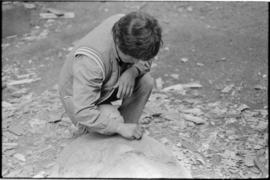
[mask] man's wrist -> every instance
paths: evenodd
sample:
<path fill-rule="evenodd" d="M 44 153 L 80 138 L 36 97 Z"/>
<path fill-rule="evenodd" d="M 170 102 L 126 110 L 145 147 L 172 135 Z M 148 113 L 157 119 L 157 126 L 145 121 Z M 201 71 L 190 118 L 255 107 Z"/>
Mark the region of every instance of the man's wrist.
<path fill-rule="evenodd" d="M 129 68 L 129 70 L 132 74 L 134 78 L 135 76 L 135 78 L 139 76 L 139 71 L 137 67 L 133 66 Z"/>

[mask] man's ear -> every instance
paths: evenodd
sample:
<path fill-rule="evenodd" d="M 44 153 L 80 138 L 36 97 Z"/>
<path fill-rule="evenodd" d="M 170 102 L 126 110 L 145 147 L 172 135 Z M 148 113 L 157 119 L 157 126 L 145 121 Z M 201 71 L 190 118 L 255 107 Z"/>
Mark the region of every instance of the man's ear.
<path fill-rule="evenodd" d="M 116 45 L 118 46 L 119 44 L 119 39 L 117 38 L 114 40 Z"/>

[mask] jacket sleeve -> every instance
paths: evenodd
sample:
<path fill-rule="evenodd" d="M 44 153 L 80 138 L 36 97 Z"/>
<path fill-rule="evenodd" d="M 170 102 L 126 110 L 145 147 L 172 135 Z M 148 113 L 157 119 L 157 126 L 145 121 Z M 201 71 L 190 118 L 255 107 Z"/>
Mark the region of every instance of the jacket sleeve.
<path fill-rule="evenodd" d="M 115 133 L 119 123 L 123 123 L 123 120 L 121 116 L 120 117 L 116 115 L 112 116 L 113 115 L 107 113 L 103 113 L 96 104 L 97 100 L 100 98 L 102 82 L 103 82 L 102 70 L 95 61 L 88 57 L 83 55 L 78 55 L 80 56 L 76 56 L 73 65 L 73 92 L 74 114 L 75 118 L 79 125 L 83 126 L 88 130 L 98 132 L 98 133 L 110 135 Z"/>
<path fill-rule="evenodd" d="M 152 61 L 153 60 L 148 60 L 150 61 L 140 61 L 133 65 L 134 66 L 137 68 L 139 74 L 137 75 L 139 76 L 143 75 L 148 72 L 149 72 L 151 67 Z"/>

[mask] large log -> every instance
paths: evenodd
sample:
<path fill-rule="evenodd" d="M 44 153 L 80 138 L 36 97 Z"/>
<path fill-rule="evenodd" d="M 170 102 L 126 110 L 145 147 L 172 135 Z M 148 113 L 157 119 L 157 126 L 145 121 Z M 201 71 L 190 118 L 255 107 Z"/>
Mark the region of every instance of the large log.
<path fill-rule="evenodd" d="M 177 161 L 170 151 L 162 144 L 145 134 L 141 140 L 132 140 L 134 141 L 127 140 L 119 136 L 113 136 L 109 137 L 96 134 L 87 134 L 79 137 L 64 148 L 58 159 L 56 170 L 53 176 L 58 177 L 81 178 L 85 177 L 94 178 L 191 178 L 191 174 L 181 165 Z"/>

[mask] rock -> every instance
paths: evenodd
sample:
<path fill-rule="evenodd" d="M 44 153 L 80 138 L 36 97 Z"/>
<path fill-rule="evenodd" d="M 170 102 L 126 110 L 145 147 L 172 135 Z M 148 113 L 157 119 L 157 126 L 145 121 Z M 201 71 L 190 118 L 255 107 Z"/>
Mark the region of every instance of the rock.
<path fill-rule="evenodd" d="M 7 86 L 11 86 L 18 85 L 27 84 L 41 80 L 41 78 L 36 78 L 34 79 L 25 79 L 12 81 L 8 83 L 7 82 Z"/>
<path fill-rule="evenodd" d="M 254 160 L 255 156 L 249 155 L 248 154 L 245 158 L 244 162 L 247 167 L 251 167 L 255 165 L 254 162 Z"/>
<path fill-rule="evenodd" d="M 178 91 L 176 92 L 181 94 L 184 95 L 186 94 L 186 90 L 184 88 L 182 84 L 175 84 L 177 85 L 170 86 L 163 89 L 161 90 L 165 92 L 170 91 Z"/>
<path fill-rule="evenodd" d="M 241 104 L 237 109 L 237 111 L 241 112 L 247 109 L 249 109 L 249 107 L 245 104 Z"/>
<path fill-rule="evenodd" d="M 160 142 L 165 145 L 169 144 L 171 142 L 165 137 L 164 137 L 160 139 Z"/>
<path fill-rule="evenodd" d="M 198 82 L 189 82 L 191 83 L 184 84 L 185 89 L 186 88 L 197 89 L 202 88 L 202 85 Z"/>
<path fill-rule="evenodd" d="M 46 172 L 44 171 L 40 171 L 39 173 L 33 176 L 33 178 L 42 178 L 46 177 Z"/>
<path fill-rule="evenodd" d="M 261 131 L 265 130 L 268 126 L 268 121 L 258 121 L 260 122 L 256 125 L 258 126 L 254 126 L 256 127 L 254 128 L 258 130 Z"/>
<path fill-rule="evenodd" d="M 170 76 L 174 78 L 175 79 L 179 79 L 179 74 L 171 74 Z"/>
<path fill-rule="evenodd" d="M 2 107 L 5 108 L 13 108 L 13 105 L 11 103 L 4 101 L 2 101 Z"/>
<path fill-rule="evenodd" d="M 186 62 L 188 61 L 188 58 L 181 58 L 181 61 L 185 63 Z"/>
<path fill-rule="evenodd" d="M 267 88 L 261 85 L 257 85 L 253 87 L 255 88 L 253 89 L 258 90 L 265 90 Z"/>
<path fill-rule="evenodd" d="M 193 8 L 194 7 L 191 6 L 187 7 L 187 10 L 191 12 L 192 10 L 193 12 Z"/>
<path fill-rule="evenodd" d="M 11 133 L 7 131 L 3 133 L 3 137 L 4 136 L 10 140 L 16 140 L 19 138 L 17 136 L 12 133 Z"/>
<path fill-rule="evenodd" d="M 80 177 L 97 178 L 173 178 L 191 178 L 191 173 L 184 168 L 175 158 L 170 150 L 166 149 L 166 147 L 152 138 L 144 135 L 142 139 L 133 141 L 127 140 L 119 136 L 105 136 L 97 134 L 87 134 L 79 137 L 64 148 L 57 161 L 56 169 L 50 177 L 63 177 L 76 178 Z"/>

